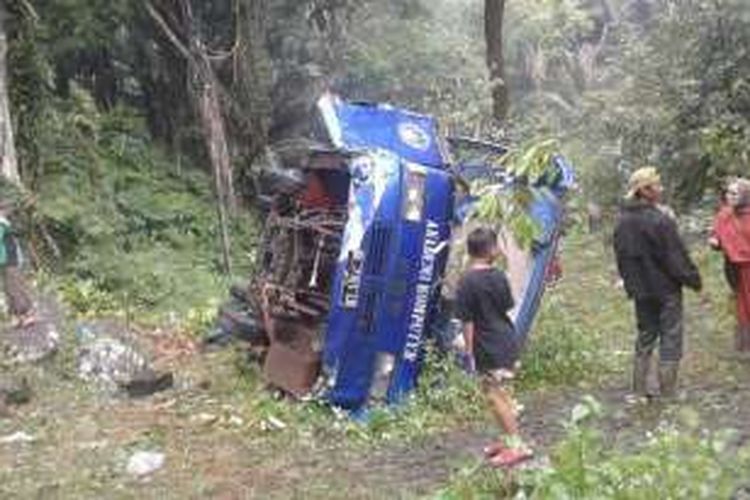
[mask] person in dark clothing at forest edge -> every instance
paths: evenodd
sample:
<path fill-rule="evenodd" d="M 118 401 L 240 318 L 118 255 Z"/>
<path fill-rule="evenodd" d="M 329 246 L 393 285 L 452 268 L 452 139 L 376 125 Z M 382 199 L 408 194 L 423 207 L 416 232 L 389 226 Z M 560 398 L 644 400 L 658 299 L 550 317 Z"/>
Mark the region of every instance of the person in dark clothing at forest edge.
<path fill-rule="evenodd" d="M 2 275 L 5 295 L 9 314 L 14 320 L 14 326 L 21 327 L 27 326 L 35 321 L 34 306 L 26 280 L 20 267 L 20 253 L 17 238 L 10 224 L 8 217 L 14 205 L 12 201 L 0 199 L 0 271 Z"/>
<path fill-rule="evenodd" d="M 492 411 L 506 434 L 505 439 L 486 447 L 485 452 L 491 464 L 497 466 L 511 466 L 531 457 L 533 452 L 521 441 L 513 400 L 510 393 L 509 381 L 514 377 L 520 350 L 508 312 L 514 306 L 510 285 L 504 273 L 494 266 L 494 262 L 500 254 L 497 244 L 497 234 L 491 229 L 481 227 L 472 231 L 467 238 L 467 248 L 470 258 L 469 267 L 459 283 L 456 294 L 456 317 L 462 321 L 465 347 L 474 363 L 474 367 L 481 377 L 482 390 L 490 403 Z"/>
<path fill-rule="evenodd" d="M 700 275 L 679 235 L 677 226 L 670 209 L 660 204 L 662 192 L 661 179 L 654 167 L 644 167 L 634 172 L 629 180 L 629 189 L 617 220 L 614 235 L 614 247 L 618 269 L 629 297 L 634 300 L 638 332 L 636 341 L 633 374 L 633 392 L 640 397 L 647 396 L 647 381 L 651 355 L 658 342 L 660 359 L 659 368 L 660 395 L 667 398 L 675 396 L 679 363 L 682 356 L 683 344 L 683 312 L 682 289 L 684 285 L 700 292 L 702 285 Z"/>

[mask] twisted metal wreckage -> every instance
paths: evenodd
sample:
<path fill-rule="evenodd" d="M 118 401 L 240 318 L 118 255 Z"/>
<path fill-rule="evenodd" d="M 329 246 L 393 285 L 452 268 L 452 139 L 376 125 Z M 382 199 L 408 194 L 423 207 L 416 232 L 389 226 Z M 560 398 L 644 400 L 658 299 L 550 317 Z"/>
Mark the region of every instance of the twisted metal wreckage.
<path fill-rule="evenodd" d="M 357 412 L 374 400 L 395 403 L 415 387 L 423 358 L 425 341 L 439 323 L 441 286 L 445 275 L 452 228 L 461 223 L 456 214 L 470 212 L 473 199 L 464 197 L 459 210 L 454 190 L 460 177 L 473 178 L 498 174 L 487 158 L 505 153 L 501 146 L 462 139 L 441 140 L 435 119 L 385 105 L 347 102 L 327 93 L 318 101 L 319 128 L 314 146 L 279 145 L 258 177 L 259 197 L 267 214 L 256 272 L 247 288 L 237 292 L 250 306 L 243 311 L 225 311 L 226 328 L 244 330 L 245 338 L 264 349 L 263 370 L 269 383 L 294 395 L 321 394 L 333 404 Z M 545 271 L 553 255 L 562 219 L 562 197 L 572 184 L 572 170 L 560 156 L 555 158 L 549 175 L 535 187 L 529 213 L 541 229 L 531 251 L 510 254 L 509 271 L 517 305 L 513 313 L 518 334 L 526 337 L 543 292 Z M 460 163 L 451 164 L 448 150 L 462 152 Z M 505 176 L 509 192 L 518 180 Z"/>

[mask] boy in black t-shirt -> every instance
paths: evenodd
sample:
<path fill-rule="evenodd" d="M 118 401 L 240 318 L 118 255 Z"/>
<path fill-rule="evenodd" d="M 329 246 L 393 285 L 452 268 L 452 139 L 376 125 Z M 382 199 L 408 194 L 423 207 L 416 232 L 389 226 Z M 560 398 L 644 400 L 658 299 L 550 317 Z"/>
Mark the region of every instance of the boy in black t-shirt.
<path fill-rule="evenodd" d="M 520 438 L 513 400 L 509 392 L 508 382 L 513 378 L 519 355 L 520 347 L 514 333 L 514 326 L 507 313 L 514 305 L 509 283 L 504 273 L 493 265 L 500 253 L 497 243 L 497 234 L 489 228 L 477 228 L 468 235 L 467 248 L 471 260 L 468 269 L 462 278 L 456 294 L 456 315 L 463 323 L 463 333 L 467 352 L 473 359 L 475 368 L 481 378 L 482 389 L 490 404 L 492 411 L 506 434 L 505 438 L 487 447 L 485 451 L 491 464 L 498 466 L 511 466 L 531 457 L 532 451 L 525 446 Z"/>

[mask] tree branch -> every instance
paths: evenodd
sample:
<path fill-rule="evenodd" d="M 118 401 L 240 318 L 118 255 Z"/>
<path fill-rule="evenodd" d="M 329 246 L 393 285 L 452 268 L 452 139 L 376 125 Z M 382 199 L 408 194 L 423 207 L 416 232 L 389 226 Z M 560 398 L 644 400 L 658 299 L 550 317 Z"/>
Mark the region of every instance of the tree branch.
<path fill-rule="evenodd" d="M 36 22 L 40 19 L 34 7 L 30 4 L 28 0 L 20 0 L 20 2 L 21 6 L 25 9 L 32 22 Z"/>
<path fill-rule="evenodd" d="M 192 60 L 193 56 L 185 45 L 169 26 L 162 16 L 149 0 L 145 2 L 146 8 L 150 15 L 159 26 L 170 41 L 182 56 L 189 60 Z"/>

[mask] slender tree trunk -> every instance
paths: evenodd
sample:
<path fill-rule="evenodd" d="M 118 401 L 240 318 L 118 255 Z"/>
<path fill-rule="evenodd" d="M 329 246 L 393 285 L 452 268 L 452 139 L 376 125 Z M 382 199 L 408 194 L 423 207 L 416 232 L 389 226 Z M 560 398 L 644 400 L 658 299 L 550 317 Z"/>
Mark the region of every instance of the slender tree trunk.
<path fill-rule="evenodd" d="M 207 50 L 201 39 L 189 0 L 179 0 L 178 5 L 184 15 L 182 26 L 171 26 L 150 2 L 146 2 L 146 7 L 153 19 L 163 31 L 174 47 L 186 60 L 190 82 L 190 89 L 201 126 L 212 167 L 222 250 L 223 270 L 231 275 L 230 243 L 228 224 L 228 212 L 234 213 L 237 207 L 231 164 L 224 120 L 222 113 L 219 91 L 219 83 L 210 62 Z M 177 33 L 182 32 L 183 40 Z"/>
<path fill-rule="evenodd" d="M 493 108 L 493 117 L 499 121 L 503 121 L 507 115 L 509 105 L 507 84 L 505 79 L 503 49 L 503 24 L 505 0 L 485 0 L 484 6 L 485 10 L 484 16 L 486 49 L 486 62 L 490 77 Z"/>
<path fill-rule="evenodd" d="M 225 272 L 231 275 L 230 243 L 227 216 L 228 211 L 232 212 L 236 211 L 236 199 L 233 188 L 231 165 L 224 124 L 220 106 L 216 81 L 205 52 L 198 54 L 193 54 L 197 57 L 193 64 L 194 81 L 198 110 L 206 143 L 213 168 L 218 213 L 221 235 L 223 264 Z"/>
<path fill-rule="evenodd" d="M 221 191 L 217 193 L 226 208 L 233 215 L 238 207 L 234 189 L 232 168 L 227 139 L 226 129 L 221 105 L 219 83 L 209 58 L 207 49 L 202 39 L 195 19 L 193 15 L 189 0 L 182 0 L 183 10 L 187 17 L 189 38 L 187 46 L 189 54 L 188 63 L 199 116 L 204 137 L 213 169 L 220 185 Z"/>
<path fill-rule="evenodd" d="M 190 30 L 190 38 L 188 42 L 188 49 L 191 55 L 188 59 L 188 64 L 202 130 L 213 169 L 222 247 L 222 260 L 224 271 L 228 274 L 232 273 L 230 250 L 231 245 L 228 226 L 228 213 L 236 215 L 237 203 L 233 183 L 233 176 L 225 126 L 219 94 L 219 83 L 212 67 L 205 47 L 196 28 L 188 2 L 184 10 L 189 14 Z"/>
<path fill-rule="evenodd" d="M 5 5 L 5 0 L 0 0 L 0 175 L 14 183 L 20 185 L 20 179 L 14 141 L 13 128 L 10 113 L 6 59 L 8 47 L 5 25 L 8 15 Z"/>
<path fill-rule="evenodd" d="M 230 212 L 236 212 L 237 204 L 233 183 L 233 176 L 225 125 L 219 95 L 218 82 L 214 73 L 210 66 L 210 62 L 205 51 L 194 53 L 194 60 L 191 64 L 197 102 L 197 107 L 206 144 L 211 162 L 216 175 L 220 182 L 225 205 Z"/>

